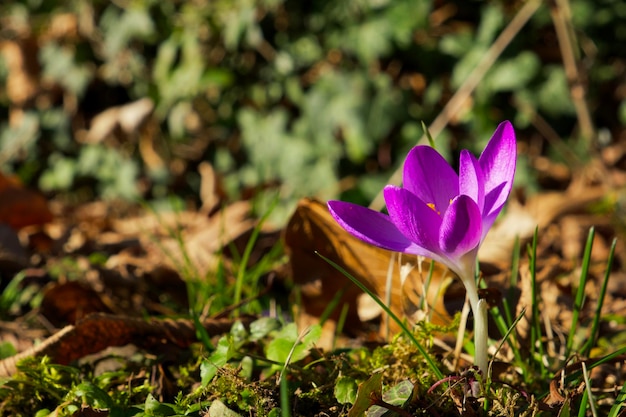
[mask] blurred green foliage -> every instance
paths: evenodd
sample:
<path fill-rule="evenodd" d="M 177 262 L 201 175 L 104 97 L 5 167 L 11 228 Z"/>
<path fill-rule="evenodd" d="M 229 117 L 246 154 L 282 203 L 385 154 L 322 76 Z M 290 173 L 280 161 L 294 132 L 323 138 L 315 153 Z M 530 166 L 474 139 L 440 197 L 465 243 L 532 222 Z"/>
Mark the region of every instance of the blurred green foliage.
<path fill-rule="evenodd" d="M 349 191 L 344 197 L 367 202 L 378 191 L 412 145 L 422 136 L 421 121 L 431 122 L 524 3 L 496 1 L 364 0 L 315 1 L 271 0 L 103 1 L 7 0 L 0 7 L 2 49 L 0 107 L 5 118 L 0 135 L 0 161 L 3 171 L 12 171 L 47 192 L 68 194 L 78 198 L 161 198 L 175 193 L 185 198 L 196 195 L 199 181 L 196 165 L 207 160 L 217 168 L 229 198 L 256 196 L 261 210 L 276 194 L 287 204 L 307 194 L 327 198 Z M 442 136 L 454 151 L 462 146 L 480 150 L 499 121 L 510 118 L 522 133 L 539 113 L 562 138 L 575 137 L 576 118 L 548 3 L 541 7 L 489 71 L 462 112 L 456 116 Z M 579 43 L 575 44 L 595 124 L 617 136 L 626 119 L 623 85 L 625 72 L 626 6 L 619 0 L 571 0 L 572 30 Z M 149 118 L 125 132 L 121 115 L 116 127 L 97 140 L 87 140 L 96 114 L 148 97 L 155 107 Z M 283 203 L 276 212 L 280 217 L 291 206 Z"/>

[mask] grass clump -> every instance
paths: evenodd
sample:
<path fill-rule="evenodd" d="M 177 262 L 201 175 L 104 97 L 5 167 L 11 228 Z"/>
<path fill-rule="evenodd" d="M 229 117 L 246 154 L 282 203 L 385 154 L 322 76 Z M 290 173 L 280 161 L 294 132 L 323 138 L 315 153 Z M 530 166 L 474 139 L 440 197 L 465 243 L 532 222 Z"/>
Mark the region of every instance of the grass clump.
<path fill-rule="evenodd" d="M 496 325 L 491 333 L 492 359 L 490 375 L 484 375 L 471 368 L 458 370 L 438 339 L 452 338 L 460 324 L 460 314 L 447 326 L 438 326 L 425 321 L 410 328 L 404 318 L 392 317 L 402 331 L 386 343 L 371 347 L 363 341 L 356 347 L 325 351 L 318 348 L 322 335 L 322 325 L 300 328 L 279 308 L 272 310 L 268 318 L 267 298 L 253 296 L 259 289 L 260 277 L 283 259 L 278 249 L 273 249 L 256 265 L 248 265 L 250 242 L 238 261 L 247 265 L 230 265 L 238 284 L 226 292 L 227 271 L 221 268 L 211 280 L 192 275 L 186 277 L 195 284 L 187 287 L 190 303 L 180 315 L 190 315 L 197 320 L 197 342 L 183 352 L 164 348 L 155 353 L 137 350 L 127 357 L 107 356 L 70 366 L 55 365 L 47 358 L 29 358 L 19 364 L 19 373 L 3 381 L 0 390 L 0 415 L 20 416 L 73 415 L 80 409 L 105 410 L 111 416 L 205 416 L 208 412 L 231 416 L 312 416 L 333 415 L 354 417 L 358 415 L 381 416 L 389 412 L 399 417 L 437 415 L 530 416 L 579 410 L 578 415 L 619 415 L 625 391 L 609 392 L 611 376 L 618 384 L 620 376 L 616 369 L 626 349 L 611 347 L 611 341 L 623 345 L 619 336 L 601 333 L 607 318 L 601 318 L 602 296 L 594 308 L 595 316 L 586 314 L 583 292 L 586 286 L 593 233 L 590 233 L 579 280 L 572 285 L 574 316 L 579 318 L 561 340 L 550 339 L 546 323 L 539 313 L 545 303 L 537 277 L 537 235 L 527 248 L 531 282 L 527 283 L 535 305 L 517 311 L 512 298 L 506 296 L 502 304 L 489 310 Z M 199 315 L 214 315 L 233 298 L 235 287 L 240 289 L 239 303 L 225 313 L 235 317 L 227 334 L 209 334 L 201 325 Z M 101 370 L 98 362 L 112 357 L 119 362 L 114 370 Z M 600 289 L 605 294 L 614 248 L 614 243 Z M 521 255 L 516 245 L 512 274 L 516 277 Z M 471 337 L 465 336 L 464 346 L 471 355 L 473 347 Z M 528 330 L 525 336 L 518 331 L 523 319 Z M 7 295 L 3 305 L 13 304 L 16 297 Z M 542 344 L 552 343 L 557 348 L 543 349 Z M 257 317 L 241 324 L 250 313 Z M 519 283 L 512 278 L 510 286 L 517 288 Z"/>
<path fill-rule="evenodd" d="M 271 388 L 269 384 L 251 381 L 241 376 L 240 369 L 236 368 L 231 365 L 226 365 L 220 369 L 217 376 L 209 383 L 204 391 L 207 395 L 207 400 L 219 400 L 232 409 L 236 409 L 245 414 L 255 413 L 257 415 L 268 415 L 271 410 L 279 406 L 279 400 L 276 394 L 277 390 Z"/>
<path fill-rule="evenodd" d="M 96 409 L 108 409 L 111 414 L 132 415 L 138 411 L 134 406 L 138 401 L 142 401 L 155 389 L 149 382 L 150 374 L 135 378 L 132 369 L 105 372 L 97 376 L 92 373 L 90 369 L 82 369 L 76 366 L 66 366 L 51 363 L 48 357 L 30 357 L 21 361 L 18 366 L 19 373 L 4 382 L 0 388 L 0 415 L 23 416 L 46 416 L 52 413 L 59 416 L 72 415 L 78 410 L 86 406 Z"/>

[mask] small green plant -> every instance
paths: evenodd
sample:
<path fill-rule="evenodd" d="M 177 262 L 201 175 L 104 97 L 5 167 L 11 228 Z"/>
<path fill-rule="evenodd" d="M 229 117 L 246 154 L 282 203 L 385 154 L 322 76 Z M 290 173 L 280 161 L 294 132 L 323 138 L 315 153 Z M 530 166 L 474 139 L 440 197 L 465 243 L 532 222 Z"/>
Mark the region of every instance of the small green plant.
<path fill-rule="evenodd" d="M 145 380 L 138 384 L 131 382 L 129 372 L 105 372 L 97 377 L 76 367 L 53 364 L 47 357 L 39 358 L 34 357 L 22 360 L 18 365 L 18 373 L 13 377 L 2 382 L 0 389 L 0 414 L 16 416 L 46 416 L 53 412 L 60 416 L 70 416 L 84 406 L 100 409 L 107 409 L 120 415 L 130 415 L 138 410 L 132 406 L 133 402 L 149 393 L 152 388 Z"/>

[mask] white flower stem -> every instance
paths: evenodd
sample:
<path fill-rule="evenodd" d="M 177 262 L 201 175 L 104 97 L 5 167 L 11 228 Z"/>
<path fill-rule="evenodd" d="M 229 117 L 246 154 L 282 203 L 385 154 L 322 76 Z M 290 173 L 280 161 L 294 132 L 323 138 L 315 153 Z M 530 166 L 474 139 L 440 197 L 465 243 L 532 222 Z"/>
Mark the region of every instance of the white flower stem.
<path fill-rule="evenodd" d="M 488 344 L 488 309 L 487 302 L 479 298 L 475 279 L 473 271 L 467 276 L 461 278 L 465 286 L 470 305 L 474 319 L 474 347 L 475 353 L 474 360 L 474 364 L 478 367 L 485 377 L 487 376 L 488 366 L 487 352 Z"/>
<path fill-rule="evenodd" d="M 487 301 L 480 298 L 475 309 L 473 307 L 474 321 L 474 333 L 475 355 L 475 365 L 483 372 L 483 377 L 487 378 L 488 366 L 488 360 L 487 356 L 488 344 L 488 310 Z"/>

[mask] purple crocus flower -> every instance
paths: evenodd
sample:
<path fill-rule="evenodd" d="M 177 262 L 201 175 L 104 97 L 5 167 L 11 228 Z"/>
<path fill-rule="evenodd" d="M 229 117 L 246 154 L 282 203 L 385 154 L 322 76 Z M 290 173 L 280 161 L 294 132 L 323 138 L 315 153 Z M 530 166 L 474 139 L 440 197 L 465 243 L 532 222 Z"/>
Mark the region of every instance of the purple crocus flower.
<path fill-rule="evenodd" d="M 342 227 L 361 240 L 384 249 L 427 257 L 446 265 L 463 280 L 476 321 L 479 302 L 475 279 L 475 269 L 477 253 L 481 243 L 504 205 L 512 188 L 516 164 L 516 146 L 514 130 L 507 120 L 499 125 L 486 147 L 478 159 L 466 150 L 461 151 L 458 175 L 442 156 L 429 146 L 416 146 L 409 153 L 405 161 L 403 173 L 403 187 L 388 185 L 383 191 L 389 215 L 347 202 L 329 201 L 328 206 L 331 214 Z M 486 352 L 484 362 L 478 365 L 486 371 Z M 486 331 L 484 345 L 486 350 Z"/>

